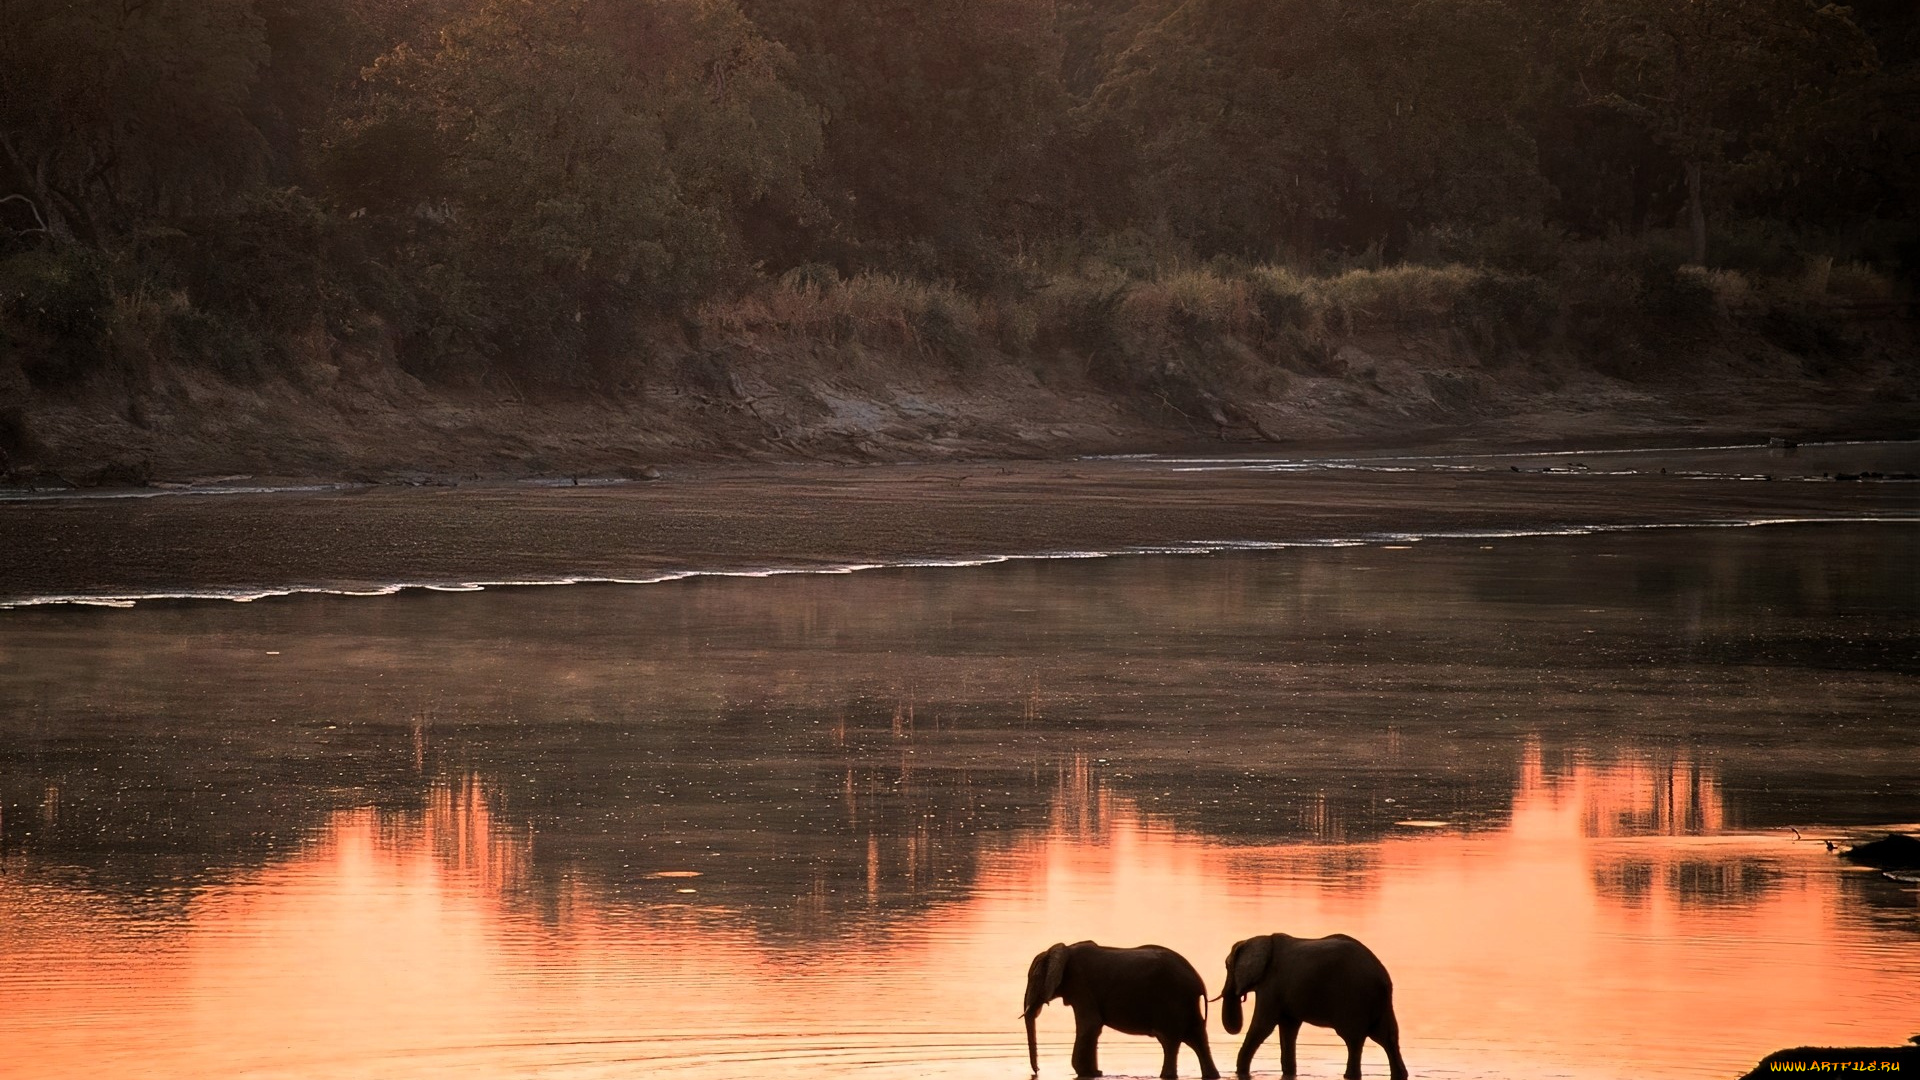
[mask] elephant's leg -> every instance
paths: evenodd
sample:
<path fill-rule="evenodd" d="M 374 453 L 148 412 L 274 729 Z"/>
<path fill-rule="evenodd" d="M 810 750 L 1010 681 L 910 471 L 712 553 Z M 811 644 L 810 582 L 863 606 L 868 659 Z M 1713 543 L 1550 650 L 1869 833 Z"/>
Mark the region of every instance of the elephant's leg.
<path fill-rule="evenodd" d="M 1194 1050 L 1199 1062 L 1203 1080 L 1218 1080 L 1220 1074 L 1211 1056 L 1204 1020 L 1196 1017 L 1195 1025 L 1185 1041 Z"/>
<path fill-rule="evenodd" d="M 1389 1010 L 1375 1028 L 1372 1037 L 1386 1052 L 1389 1063 L 1391 1080 L 1406 1080 L 1409 1074 L 1400 1052 L 1397 1019 Z"/>
<path fill-rule="evenodd" d="M 1101 1076 L 1097 1061 L 1097 1043 L 1102 1027 L 1101 1019 L 1090 1010 L 1075 1009 L 1076 1036 L 1072 1054 L 1072 1063 L 1077 1077 L 1088 1078 Z"/>
<path fill-rule="evenodd" d="M 1366 1037 L 1365 1034 L 1341 1032 L 1341 1036 L 1346 1045 L 1348 1053 L 1346 1069 L 1343 1075 L 1346 1080 L 1361 1080 L 1361 1059 Z"/>
<path fill-rule="evenodd" d="M 1282 1071 L 1284 1076 L 1291 1077 L 1297 1075 L 1298 1070 L 1296 1052 L 1297 1036 L 1303 1021 L 1288 1016 L 1279 1021 L 1282 1055 Z"/>
<path fill-rule="evenodd" d="M 1278 1007 L 1269 1004 L 1266 996 L 1257 994 L 1255 1006 L 1236 1061 L 1236 1073 L 1243 1080 L 1250 1075 L 1251 1062 L 1258 1047 L 1274 1029 L 1278 1016 Z M 1283 1044 L 1283 1062 L 1290 1062 L 1290 1044 Z"/>
<path fill-rule="evenodd" d="M 1177 1036 L 1169 1034 L 1157 1037 L 1163 1049 L 1163 1065 L 1159 1076 L 1164 1080 L 1177 1080 L 1178 1072 L 1178 1054 L 1181 1044 Z"/>

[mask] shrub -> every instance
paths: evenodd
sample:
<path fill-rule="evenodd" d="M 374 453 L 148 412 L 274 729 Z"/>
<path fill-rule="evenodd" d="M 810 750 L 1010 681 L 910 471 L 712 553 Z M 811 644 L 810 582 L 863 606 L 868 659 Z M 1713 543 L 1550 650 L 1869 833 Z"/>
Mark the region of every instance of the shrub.
<path fill-rule="evenodd" d="M 109 354 L 106 332 L 112 296 L 104 266 L 92 255 L 75 249 L 26 250 L 0 260 L 0 339 L 20 354 L 22 369 L 35 384 L 48 386 L 73 383 L 101 365 Z"/>
<path fill-rule="evenodd" d="M 1639 296 L 1641 308 L 1647 315 L 1684 324 L 1704 321 L 1715 313 L 1715 294 L 1705 275 L 1698 268 L 1670 266 L 1662 262 L 1650 262 L 1640 267 Z"/>
<path fill-rule="evenodd" d="M 1121 310 L 1130 286 L 1124 275 L 1112 272 L 1093 277 L 1060 275 L 1050 279 L 1040 294 L 1036 316 L 1039 339 L 1054 345 L 1070 347 L 1095 355 L 1114 355 L 1123 351 L 1124 341 L 1120 326 Z"/>
<path fill-rule="evenodd" d="M 1826 288 L 1827 295 L 1852 300 L 1888 300 L 1894 298 L 1896 291 L 1894 283 L 1890 278 L 1871 267 L 1857 262 L 1830 265 L 1827 275 Z"/>
<path fill-rule="evenodd" d="M 980 305 L 981 334 L 997 342 L 1003 351 L 1010 354 L 1024 353 L 1034 345 L 1039 333 L 1039 314 L 1032 303 L 1004 297 Z"/>
<path fill-rule="evenodd" d="M 243 384 L 256 383 L 273 372 L 286 351 L 280 337 L 242 320 L 222 317 L 201 309 L 189 307 L 175 312 L 167 322 L 167 344 L 172 353 L 190 358 L 212 369 L 229 381 Z"/>
<path fill-rule="evenodd" d="M 719 329 L 739 332 L 758 331 L 835 340 L 858 340 L 875 347 L 904 346 L 959 362 L 970 358 L 978 348 L 983 325 L 982 305 L 947 282 L 928 282 L 891 274 L 862 274 L 823 286 L 817 277 L 790 272 L 777 281 L 729 301 L 708 303 L 700 311 L 701 323 Z"/>
<path fill-rule="evenodd" d="M 1405 261 L 1432 266 L 1462 264 L 1518 275 L 1545 275 L 1559 267 L 1564 259 L 1565 233 L 1556 226 L 1522 219 L 1508 219 L 1476 229 L 1445 225 L 1430 227 L 1415 234 L 1409 243 Z"/>
<path fill-rule="evenodd" d="M 808 262 L 794 267 L 780 276 L 779 283 L 781 287 L 793 291 L 804 291 L 809 289 L 821 291 L 837 286 L 841 280 L 840 274 L 833 266 L 818 262 Z"/>
<path fill-rule="evenodd" d="M 34 432 L 25 406 L 10 403 L 0 406 L 0 477 L 5 477 L 7 461 L 22 462 L 36 455 L 40 449 L 40 443 Z"/>
<path fill-rule="evenodd" d="M 183 224 L 188 250 L 182 260 L 181 278 L 195 307 L 275 332 L 305 330 L 322 312 L 323 243 L 329 219 L 317 204 L 293 189 L 259 193 L 228 214 L 195 219 Z"/>
<path fill-rule="evenodd" d="M 1202 345 L 1226 333 L 1246 330 L 1252 326 L 1254 311 L 1246 281 L 1224 277 L 1211 270 L 1177 270 L 1130 288 L 1120 307 L 1128 330 L 1142 339 L 1176 341 L 1192 346 Z"/>
<path fill-rule="evenodd" d="M 1749 275 L 1737 270 L 1689 268 L 1686 272 L 1699 277 L 1713 294 L 1717 308 L 1722 314 L 1729 315 L 1751 309 L 1756 302 L 1755 290 Z"/>
<path fill-rule="evenodd" d="M 1311 314 L 1308 282 L 1293 272 L 1284 268 L 1269 265 L 1252 268 L 1248 276 L 1253 305 L 1266 329 L 1271 335 L 1290 329 L 1301 329 L 1307 327 Z"/>
<path fill-rule="evenodd" d="M 1808 258 L 1807 245 L 1801 237 L 1777 222 L 1747 220 L 1725 223 L 1710 234 L 1710 263 L 1717 268 L 1742 271 L 1761 277 L 1786 277 L 1799 271 Z"/>
<path fill-rule="evenodd" d="M 1551 287 L 1541 278 L 1529 275 L 1483 272 L 1474 276 L 1461 293 L 1455 305 L 1455 322 L 1471 332 L 1483 347 L 1502 348 L 1515 343 L 1533 343 L 1547 337 L 1560 311 L 1558 299 Z"/>
<path fill-rule="evenodd" d="M 1769 309 L 1760 320 L 1760 331 L 1769 341 L 1786 351 L 1804 359 L 1846 355 L 1850 352 L 1849 345 L 1831 316 L 1797 304 L 1782 304 Z"/>
<path fill-rule="evenodd" d="M 1451 318 L 1455 305 L 1475 277 L 1475 272 L 1464 266 L 1431 267 L 1403 265 L 1381 270 L 1355 270 L 1316 282 L 1314 292 L 1323 326 L 1348 332 L 1371 324 L 1406 327 L 1424 325 L 1442 325 Z"/>
<path fill-rule="evenodd" d="M 974 355 L 975 336 L 963 327 L 957 315 L 958 309 L 935 301 L 911 313 L 911 322 L 917 342 L 923 350 L 956 363 L 964 363 Z"/>
<path fill-rule="evenodd" d="M 1487 227 L 1480 235 L 1480 265 L 1512 275 L 1545 275 L 1561 264 L 1565 235 L 1557 226 L 1516 219 L 1510 219 Z"/>

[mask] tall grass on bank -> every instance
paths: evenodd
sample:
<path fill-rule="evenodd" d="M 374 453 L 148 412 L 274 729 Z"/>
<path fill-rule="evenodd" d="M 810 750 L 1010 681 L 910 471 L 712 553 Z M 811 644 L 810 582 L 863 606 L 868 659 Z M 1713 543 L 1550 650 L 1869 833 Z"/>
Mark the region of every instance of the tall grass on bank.
<path fill-rule="evenodd" d="M 877 349 L 901 348 L 953 358 L 988 349 L 1017 354 L 1033 347 L 1115 349 L 1132 352 L 1177 348 L 1228 336 L 1259 343 L 1283 333 L 1318 341 L 1375 329 L 1439 328 L 1448 325 L 1485 274 L 1465 266 L 1402 266 L 1313 278 L 1282 267 L 1262 265 L 1235 272 L 1185 266 L 1137 281 L 1099 266 L 1051 275 L 1025 293 L 971 296 L 952 285 L 878 273 L 825 281 L 790 274 L 737 298 L 709 304 L 699 314 L 708 330 L 860 344 Z"/>
<path fill-rule="evenodd" d="M 1790 351 L 1814 356 L 1844 335 L 1843 314 L 1911 300 L 1911 286 L 1859 255 L 1807 253 L 1769 235 L 1729 232 L 1734 265 L 1683 266 L 1685 244 L 1664 234 L 1574 241 L 1547 229 L 1515 227 L 1476 234 L 1424 235 L 1399 265 L 1304 268 L 1223 260 L 1060 258 L 1052 269 L 1023 265 L 983 290 L 887 271 L 841 277 L 833 268 L 811 263 L 693 309 L 694 322 L 715 333 L 830 347 L 863 346 L 883 363 L 894 357 L 966 367 L 993 356 L 1043 363 L 1069 358 L 1087 370 L 1135 382 L 1178 368 L 1322 367 L 1344 339 L 1369 333 L 1451 333 L 1489 356 L 1548 347 L 1596 361 L 1623 351 L 1670 353 L 1710 332 L 1738 325 L 1757 330 Z M 443 324 L 402 304 L 392 313 L 315 269 L 318 257 L 281 245 L 211 281 L 165 272 L 131 259 L 115 263 L 72 250 L 17 252 L 0 258 L 0 376 L 50 390 L 81 386 L 103 374 L 125 379 L 173 366 L 201 366 L 235 382 L 297 377 L 303 362 L 342 348 L 399 349 L 392 342 L 439 333 Z M 636 362 L 631 352 L 610 346 L 596 368 L 616 373 Z M 268 279 L 256 296 L 227 278 Z M 634 321 L 663 320 L 662 312 L 640 312 Z"/>
<path fill-rule="evenodd" d="M 1002 329 L 1005 313 L 983 300 L 966 295 L 950 282 L 921 280 L 889 273 L 862 274 L 842 281 L 825 268 L 804 267 L 735 300 L 708 304 L 700 311 L 702 325 L 725 332 L 767 333 L 840 343 L 857 342 L 876 349 L 903 348 L 928 356 L 954 357 L 972 350 Z"/>
<path fill-rule="evenodd" d="M 1183 263 L 1170 259 L 1130 270 L 1098 259 L 1027 277 L 1024 287 L 974 295 L 952 284 L 877 272 L 841 279 L 826 267 L 802 267 L 743 295 L 704 306 L 700 321 L 711 329 L 898 350 L 961 363 L 994 352 L 1009 356 L 1071 352 L 1103 365 L 1145 371 L 1171 357 L 1193 358 L 1225 346 L 1277 355 L 1325 355 L 1343 339 L 1368 332 L 1462 331 L 1473 346 L 1498 350 L 1553 341 L 1570 352 L 1605 352 L 1638 342 L 1654 349 L 1727 320 L 1816 319 L 1836 302 L 1897 300 L 1902 291 L 1892 278 L 1865 263 L 1818 257 L 1753 263 L 1758 269 L 1682 266 L 1683 245 L 1661 236 L 1575 241 L 1511 230 L 1476 239 L 1480 248 L 1469 250 L 1455 237 L 1456 253 L 1479 261 L 1419 262 L 1312 273 L 1272 264 Z"/>
<path fill-rule="evenodd" d="M 714 330 L 779 334 L 889 346 L 961 335 L 1015 349 L 1041 338 L 1067 342 L 1084 337 L 1089 313 L 1109 320 L 1128 337 L 1191 337 L 1195 332 L 1253 335 L 1284 325 L 1320 334 L 1348 334 L 1368 329 L 1444 325 L 1479 274 L 1468 267 L 1401 266 L 1318 278 L 1263 264 L 1237 274 L 1190 266 L 1138 281 L 1097 268 L 1053 275 L 1024 295 L 968 295 L 949 282 L 917 280 L 883 272 L 827 281 L 790 274 L 734 299 L 707 304 L 700 312 L 702 324 Z"/>

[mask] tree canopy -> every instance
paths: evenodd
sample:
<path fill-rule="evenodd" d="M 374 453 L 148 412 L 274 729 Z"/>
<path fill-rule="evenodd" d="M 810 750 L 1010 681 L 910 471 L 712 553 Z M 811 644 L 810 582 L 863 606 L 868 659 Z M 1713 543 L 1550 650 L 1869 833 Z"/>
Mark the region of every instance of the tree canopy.
<path fill-rule="evenodd" d="M 504 365 L 566 382 L 632 346 L 636 324 L 784 273 L 906 272 L 989 290 L 1015 284 L 1034 262 L 1128 244 L 1191 260 L 1223 256 L 1307 264 L 1344 252 L 1399 258 L 1425 234 L 1523 226 L 1591 237 L 1684 227 L 1693 262 L 1713 263 L 1720 224 L 1761 221 L 1784 230 L 1874 227 L 1911 238 L 1920 167 L 1920 14 L 1905 0 L 1863 0 L 1853 8 L 1803 0 L 0 0 L 0 295 L 17 349 L 69 334 L 44 297 L 182 296 L 175 323 L 228 316 L 349 332 L 362 314 L 378 316 L 415 369 L 484 375 Z M 168 331 L 179 350 L 206 348 L 206 335 Z"/>

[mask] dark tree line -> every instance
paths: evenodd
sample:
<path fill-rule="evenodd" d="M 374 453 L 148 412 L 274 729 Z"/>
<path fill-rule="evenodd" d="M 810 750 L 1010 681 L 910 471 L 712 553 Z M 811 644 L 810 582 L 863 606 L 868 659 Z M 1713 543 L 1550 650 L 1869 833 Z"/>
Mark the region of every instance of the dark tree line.
<path fill-rule="evenodd" d="M 1690 262 L 1724 262 L 1721 234 L 1842 237 L 1893 272 L 1911 273 L 1912 206 L 1920 205 L 1920 15 L 1911 0 L 1864 0 L 1852 8 L 1786 0 L 0 0 L 0 342 L 38 382 L 80 377 L 112 354 L 210 359 L 233 371 L 260 370 L 304 335 L 384 335 L 412 369 L 479 376 L 505 365 L 575 381 L 631 349 L 637 324 L 791 271 L 821 277 L 879 270 L 949 279 L 975 291 L 1017 287 L 1023 272 L 1102 251 L 1313 264 L 1341 252 L 1395 261 L 1434 239 L 1520 228 L 1578 237 L 1682 229 Z"/>

